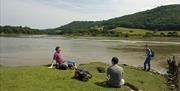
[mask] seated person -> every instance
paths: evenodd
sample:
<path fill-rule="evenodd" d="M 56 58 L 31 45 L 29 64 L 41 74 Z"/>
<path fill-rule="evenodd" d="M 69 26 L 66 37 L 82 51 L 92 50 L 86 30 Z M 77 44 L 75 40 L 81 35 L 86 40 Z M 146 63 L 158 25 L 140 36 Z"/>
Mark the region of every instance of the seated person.
<path fill-rule="evenodd" d="M 51 63 L 50 67 L 47 68 L 53 68 L 54 60 L 56 63 L 56 65 L 64 64 L 64 60 L 61 53 L 61 49 L 58 45 L 55 49 L 55 51 L 52 62 Z"/>
<path fill-rule="evenodd" d="M 123 68 L 119 66 L 118 67 L 118 63 L 119 59 L 117 57 L 113 57 L 112 60 L 112 66 L 110 66 L 107 70 L 107 81 L 108 79 L 107 84 L 108 85 L 112 87 L 122 87 L 120 86 L 124 85 L 125 82 L 123 78 Z"/>
<path fill-rule="evenodd" d="M 70 60 L 72 61 L 64 61 L 64 60 L 61 53 L 61 49 L 58 45 L 55 49 L 55 51 L 52 62 L 50 66 L 50 67 L 47 68 L 53 68 L 54 60 L 56 63 L 56 68 L 62 69 L 66 70 L 68 67 L 72 69 L 75 68 L 76 68 L 76 64 L 75 61 Z"/>

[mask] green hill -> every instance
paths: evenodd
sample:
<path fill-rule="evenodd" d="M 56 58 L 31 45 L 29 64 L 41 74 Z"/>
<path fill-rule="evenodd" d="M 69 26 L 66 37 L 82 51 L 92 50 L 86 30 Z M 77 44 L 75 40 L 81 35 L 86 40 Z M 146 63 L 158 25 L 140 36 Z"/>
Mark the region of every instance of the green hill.
<path fill-rule="evenodd" d="M 111 36 L 116 37 L 121 36 L 138 35 L 147 36 L 145 35 L 152 36 L 171 36 L 175 37 L 180 36 L 180 4 L 173 4 L 175 5 L 170 5 L 162 6 L 149 10 L 144 11 L 135 13 L 130 15 L 127 15 L 120 17 L 113 18 L 108 20 L 98 21 L 74 21 L 68 24 L 64 25 L 63 26 L 51 29 L 46 29 L 42 31 L 38 29 L 33 29 L 28 27 L 16 26 L 0 26 L 0 33 L 3 34 L 41 34 L 46 33 L 53 34 L 57 34 L 77 36 L 104 36 Z"/>
<path fill-rule="evenodd" d="M 91 35 L 101 33 L 102 36 L 104 32 L 105 36 L 110 30 L 120 27 L 131 28 L 140 29 L 144 29 L 152 31 L 180 31 L 180 4 L 176 4 L 174 5 L 168 5 L 159 7 L 149 10 L 144 11 L 129 15 L 126 15 L 121 17 L 117 17 L 112 19 L 101 21 L 75 21 L 68 24 L 51 30 L 51 31 L 62 34 L 89 34 Z"/>
<path fill-rule="evenodd" d="M 153 30 L 180 30 L 180 5 L 166 5 L 168 6 L 163 6 L 159 7 L 149 10 L 141 12 L 136 13 L 131 15 L 128 15 L 112 19 L 108 20 L 104 22 L 103 21 L 103 25 L 107 27 L 112 26 L 110 27 L 115 27 L 119 26 L 120 27 L 135 28 L 139 28 Z"/>

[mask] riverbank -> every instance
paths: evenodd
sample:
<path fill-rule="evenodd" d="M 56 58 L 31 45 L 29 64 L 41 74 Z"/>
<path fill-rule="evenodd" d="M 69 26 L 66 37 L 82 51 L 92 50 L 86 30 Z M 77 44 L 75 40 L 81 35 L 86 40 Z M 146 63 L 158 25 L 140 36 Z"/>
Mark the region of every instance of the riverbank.
<path fill-rule="evenodd" d="M 84 40 L 82 39 L 86 40 L 84 39 L 93 40 L 121 40 L 136 41 L 153 41 L 168 42 L 180 42 L 180 37 L 149 37 L 137 36 L 121 37 L 112 37 L 96 36 L 97 37 L 89 36 L 77 36 L 63 35 L 47 34 L 36 35 L 24 34 L 0 34 L 0 37 L 10 37 L 25 38 L 41 38 L 56 39 L 80 39 Z"/>
<path fill-rule="evenodd" d="M 104 81 L 106 80 L 106 74 L 104 73 L 98 73 L 97 69 L 95 68 L 99 67 L 103 67 L 107 68 L 109 66 L 106 64 L 98 62 L 93 63 L 79 65 L 79 68 L 83 68 L 88 70 L 93 76 L 88 82 L 84 82 L 73 79 L 72 78 L 74 74 L 74 70 L 70 70 L 62 71 L 64 70 L 50 69 L 46 67 L 48 66 L 34 66 L 14 67 L 5 67 L 1 66 L 0 69 L 0 80 L 1 90 L 6 91 L 72 91 L 73 88 L 73 91 L 118 91 L 131 91 L 126 86 L 121 88 L 111 88 L 105 85 Z M 130 83 L 132 84 L 143 91 L 168 91 L 166 84 L 166 80 L 165 80 L 164 76 L 150 72 L 145 72 L 141 70 L 135 69 L 134 68 L 134 67 L 123 65 L 124 70 L 125 72 L 124 77 L 125 81 Z"/>
<path fill-rule="evenodd" d="M 168 41 L 170 42 L 153 41 L 149 41 L 127 40 L 111 40 L 101 39 L 103 40 L 76 38 L 68 38 L 57 35 L 57 36 L 51 35 L 53 36 L 45 35 L 32 35 L 26 36 L 26 35 L 19 37 L 0 37 L 1 45 L 0 60 L 1 60 L 0 64 L 2 65 L 9 66 L 23 66 L 25 65 L 30 66 L 37 65 L 41 65 L 49 63 L 52 58 L 54 51 L 55 46 L 61 46 L 63 50 L 63 56 L 64 56 L 66 60 L 75 60 L 79 64 L 84 63 L 97 62 L 97 61 L 106 63 L 110 63 L 109 61 L 113 56 L 117 56 L 120 60 L 121 65 L 122 64 L 127 64 L 135 66 L 139 66 L 139 65 L 143 66 L 145 54 L 144 46 L 147 42 L 148 43 L 155 53 L 155 57 L 152 62 L 152 68 L 156 70 L 157 71 L 163 72 L 167 71 L 164 68 L 166 67 L 167 63 L 166 61 L 168 57 L 175 56 L 176 56 L 177 62 L 179 62 L 180 56 L 179 57 L 180 51 L 180 42 L 176 42 Z"/>
<path fill-rule="evenodd" d="M 97 40 L 121 40 L 136 41 L 153 41 L 168 42 L 180 42 L 180 37 L 149 37 L 135 36 L 131 36 L 126 38 L 124 37 L 103 37 L 99 36 L 95 37 L 89 36 L 62 36 L 69 39 L 82 39 Z"/>

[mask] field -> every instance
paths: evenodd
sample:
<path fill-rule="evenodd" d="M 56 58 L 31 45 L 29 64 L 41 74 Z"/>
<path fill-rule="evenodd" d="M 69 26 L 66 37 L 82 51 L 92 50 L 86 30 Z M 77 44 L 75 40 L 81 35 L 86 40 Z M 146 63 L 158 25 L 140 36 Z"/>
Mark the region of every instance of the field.
<path fill-rule="evenodd" d="M 104 73 L 100 73 L 95 69 L 98 67 L 108 67 L 108 65 L 103 63 L 95 62 L 96 63 L 84 64 L 79 66 L 79 68 L 83 68 L 88 70 L 93 76 L 88 82 L 83 82 L 78 80 L 72 79 L 74 72 L 73 70 L 66 70 L 66 71 L 55 69 L 50 69 L 46 67 L 48 66 L 35 66 L 15 67 L 0 67 L 0 79 L 1 79 L 0 83 L 0 87 L 1 91 L 131 91 L 125 86 L 121 88 L 112 88 L 107 86 L 104 82 L 106 79 L 106 74 Z M 134 85 L 143 91 L 168 91 L 166 86 L 166 82 L 164 77 L 160 75 L 152 73 L 153 72 L 146 72 L 139 70 L 133 68 L 129 66 L 123 66 L 125 72 L 124 77 L 125 81 L 130 83 Z"/>
<path fill-rule="evenodd" d="M 148 32 L 149 33 L 151 33 L 155 36 L 162 36 L 161 33 L 165 33 L 163 34 L 167 35 L 169 31 L 170 32 L 176 32 L 174 31 L 170 31 L 172 30 L 166 31 L 155 31 L 142 29 L 138 29 L 128 28 L 119 27 L 111 30 L 113 31 L 120 32 L 124 34 L 134 35 L 138 35 L 143 36 Z M 176 31 L 178 36 L 180 36 L 180 31 Z"/>

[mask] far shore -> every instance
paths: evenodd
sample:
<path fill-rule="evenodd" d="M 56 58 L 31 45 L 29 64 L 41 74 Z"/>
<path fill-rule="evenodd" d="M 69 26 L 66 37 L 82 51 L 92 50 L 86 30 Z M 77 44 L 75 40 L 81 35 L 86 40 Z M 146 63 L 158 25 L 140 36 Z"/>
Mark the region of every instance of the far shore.
<path fill-rule="evenodd" d="M 108 40 L 113 41 L 122 40 L 137 41 L 146 41 L 144 42 L 152 41 L 167 42 L 180 42 L 180 37 L 151 37 L 135 36 L 130 36 L 126 38 L 124 37 L 114 37 L 98 36 L 76 36 L 64 35 L 48 34 L 35 35 L 27 34 L 0 34 L 0 37 L 15 37 L 22 38 L 20 37 L 25 38 L 48 38 L 52 39 L 50 38 L 55 39 L 80 39 L 84 40 L 82 39 L 95 40 L 106 40 L 104 41 Z"/>

